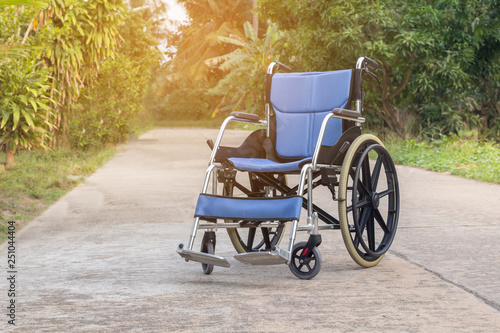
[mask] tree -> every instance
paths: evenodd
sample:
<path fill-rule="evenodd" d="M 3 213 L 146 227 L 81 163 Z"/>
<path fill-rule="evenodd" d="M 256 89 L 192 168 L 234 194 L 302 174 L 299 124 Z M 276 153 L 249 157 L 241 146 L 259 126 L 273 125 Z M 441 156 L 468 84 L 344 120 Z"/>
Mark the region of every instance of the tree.
<path fill-rule="evenodd" d="M 467 121 L 475 123 L 470 104 L 478 94 L 470 92 L 479 54 L 491 47 L 498 50 L 498 29 L 493 29 L 491 33 L 484 33 L 485 39 L 478 38 L 478 28 L 483 23 L 495 27 L 498 22 L 498 16 L 492 7 L 498 8 L 497 1 L 478 0 L 474 1 L 448 0 L 425 1 L 421 0 L 408 2 L 399 0 L 379 1 L 318 1 L 288 0 L 278 4 L 270 0 L 260 0 L 259 11 L 263 17 L 278 23 L 285 36 L 282 47 L 294 70 L 333 70 L 343 68 L 352 68 L 357 57 L 363 55 L 369 56 L 382 63 L 381 84 L 371 83 L 371 89 L 375 94 L 368 91 L 365 110 L 372 123 L 377 123 L 377 119 L 381 119 L 387 128 L 404 136 L 414 124 L 438 128 L 438 134 L 460 130 Z M 498 53 L 490 51 L 488 60 L 494 60 Z M 487 71 L 492 75 L 494 66 L 490 66 Z"/>
<path fill-rule="evenodd" d="M 50 139 L 50 131 L 53 127 L 51 120 L 51 111 L 48 105 L 53 101 L 47 92 L 48 84 L 48 68 L 40 69 L 40 65 L 34 54 L 35 49 L 28 41 L 32 25 L 27 23 L 37 11 L 32 7 L 26 8 L 22 7 L 11 7 L 0 12 L 0 24 L 3 28 L 0 32 L 0 111 L 2 119 L 0 123 L 0 144 L 5 146 L 6 154 L 6 165 L 12 164 L 14 160 L 14 155 L 20 146 L 29 149 L 37 146 L 46 147 Z M 0 6 L 13 5 L 33 5 L 37 7 L 44 7 L 44 5 L 36 1 L 0 1 Z"/>
<path fill-rule="evenodd" d="M 124 24 L 120 26 L 118 31 L 123 39 L 116 51 L 115 59 L 106 59 L 102 64 L 98 74 L 92 84 L 82 89 L 79 99 L 73 106 L 73 110 L 69 125 L 69 141 L 73 147 L 83 149 L 95 148 L 107 144 L 115 144 L 125 141 L 128 135 L 134 132 L 137 123 L 146 118 L 143 104 L 143 100 L 151 79 L 151 69 L 158 64 L 161 58 L 160 53 L 156 48 L 158 42 L 153 33 L 154 27 L 154 22 L 145 20 L 141 13 L 132 11 L 127 14 Z"/>
<path fill-rule="evenodd" d="M 214 88 L 210 89 L 211 93 L 217 95 L 221 100 L 216 111 L 228 111 L 239 110 L 258 114 L 262 114 L 264 110 L 264 98 L 263 93 L 266 70 L 271 61 L 275 60 L 279 60 L 274 48 L 275 43 L 279 40 L 280 34 L 275 24 L 269 25 L 264 38 L 259 39 L 250 23 L 244 23 L 245 39 L 233 37 L 226 37 L 220 36 L 219 39 L 224 42 L 239 47 L 235 51 L 219 57 L 211 59 L 221 63 L 219 69 L 230 72 L 224 78 L 220 80 Z"/>
<path fill-rule="evenodd" d="M 251 19 L 251 2 L 240 0 L 236 1 L 230 0 L 217 1 L 207 0 L 180 0 L 179 2 L 185 6 L 190 20 L 189 24 L 184 26 L 179 27 L 179 31 L 172 41 L 172 46 L 176 48 L 177 52 L 172 65 L 175 71 L 180 71 L 184 74 L 195 76 L 196 75 L 205 75 L 210 65 L 210 63 L 207 69 L 207 60 L 232 51 L 235 48 L 230 44 L 226 44 L 219 40 L 218 36 L 228 36 L 233 35 L 244 39 L 244 35 L 241 29 L 243 23 Z"/>
<path fill-rule="evenodd" d="M 85 2 L 77 0 L 50 0 L 48 8 L 40 13 L 36 22 L 38 29 L 36 36 L 44 49 L 40 51 L 39 56 L 47 67 L 51 68 L 51 93 L 57 94 L 58 104 L 54 105 L 57 117 L 55 121 L 56 126 L 64 133 L 72 104 L 77 100 L 82 87 L 91 84 L 101 65 L 105 59 L 114 57 L 116 48 L 120 38 L 117 31 L 118 27 L 123 21 L 125 9 L 121 0 L 96 0 Z"/>
<path fill-rule="evenodd" d="M 476 14 L 472 26 L 475 38 L 479 39 L 478 46 L 475 51 L 474 61 L 465 69 L 473 78 L 474 109 L 481 119 L 483 132 L 488 136 L 496 138 L 500 138 L 500 2 L 496 0 L 484 0 L 482 1 L 477 1 Z"/>

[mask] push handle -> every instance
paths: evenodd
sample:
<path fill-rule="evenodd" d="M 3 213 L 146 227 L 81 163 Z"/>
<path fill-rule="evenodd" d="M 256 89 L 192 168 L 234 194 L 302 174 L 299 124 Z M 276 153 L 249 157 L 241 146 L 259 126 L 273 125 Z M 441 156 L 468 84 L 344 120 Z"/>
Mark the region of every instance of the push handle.
<path fill-rule="evenodd" d="M 276 67 L 277 65 L 276 69 L 283 72 L 289 73 L 291 72 L 291 68 L 288 66 L 282 63 L 278 62 L 276 62 Z"/>
<path fill-rule="evenodd" d="M 374 79 L 379 83 L 381 82 L 378 76 L 371 72 L 370 69 L 375 70 L 380 69 L 381 67 L 379 63 L 374 60 L 373 60 L 368 57 L 365 56 L 358 58 L 356 65 L 356 69 L 361 70 L 361 72 L 365 72 L 370 75 L 370 77 Z"/>
<path fill-rule="evenodd" d="M 361 56 L 363 57 L 358 58 L 356 65 L 356 69 L 365 69 L 369 68 L 375 70 L 379 69 L 381 67 L 379 63 L 365 56 Z"/>
<path fill-rule="evenodd" d="M 366 64 L 370 69 L 375 70 L 379 69 L 381 67 L 379 63 L 367 57 L 364 57 L 365 59 Z"/>
<path fill-rule="evenodd" d="M 288 73 L 291 72 L 291 68 L 284 64 L 276 61 L 272 61 L 274 62 L 271 62 L 267 69 L 267 74 L 271 75 L 277 70 Z"/>

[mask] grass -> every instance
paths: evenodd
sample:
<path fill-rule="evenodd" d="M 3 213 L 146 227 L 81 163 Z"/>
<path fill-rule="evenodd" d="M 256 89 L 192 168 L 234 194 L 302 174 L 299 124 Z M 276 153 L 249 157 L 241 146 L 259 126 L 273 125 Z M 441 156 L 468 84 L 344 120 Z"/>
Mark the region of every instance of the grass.
<path fill-rule="evenodd" d="M 100 167 L 114 155 L 116 148 L 107 148 L 99 151 L 75 151 L 67 149 L 56 149 L 49 151 L 22 151 L 15 155 L 15 165 L 10 167 L 5 171 L 0 171 L 0 243 L 5 240 L 8 221 L 16 220 L 17 231 L 34 218 L 42 213 L 46 208 L 72 189 Z M 4 154 L 0 154 L 0 160 L 5 160 Z"/>
<path fill-rule="evenodd" d="M 457 138 L 450 138 L 444 137 L 443 139 L 430 142 L 422 141 L 420 142 L 413 139 L 405 140 L 400 140 L 394 139 L 385 141 L 385 144 L 389 151 L 395 163 L 411 166 L 420 167 L 429 170 L 448 173 L 454 175 L 484 181 L 495 183 L 500 183 L 500 146 L 493 142 L 483 141 L 471 139 Z"/>

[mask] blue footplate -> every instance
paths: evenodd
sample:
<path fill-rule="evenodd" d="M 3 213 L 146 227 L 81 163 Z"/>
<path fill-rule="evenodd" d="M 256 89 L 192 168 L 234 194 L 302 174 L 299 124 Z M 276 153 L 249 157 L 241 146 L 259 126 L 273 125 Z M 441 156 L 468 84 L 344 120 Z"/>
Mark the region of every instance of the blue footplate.
<path fill-rule="evenodd" d="M 195 211 L 195 217 L 215 219 L 248 220 L 256 221 L 275 220 L 288 221 L 300 218 L 303 198 L 298 196 L 278 198 L 238 198 L 204 194 L 200 194 Z"/>

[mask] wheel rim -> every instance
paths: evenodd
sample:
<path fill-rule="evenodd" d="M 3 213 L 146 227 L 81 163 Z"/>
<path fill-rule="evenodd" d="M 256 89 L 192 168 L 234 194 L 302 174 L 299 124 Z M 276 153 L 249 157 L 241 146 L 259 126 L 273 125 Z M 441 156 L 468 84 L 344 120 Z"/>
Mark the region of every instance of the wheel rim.
<path fill-rule="evenodd" d="M 399 210 L 399 189 L 396 171 L 395 167 L 390 156 L 379 139 L 373 135 L 365 134 L 354 140 L 345 157 L 342 167 L 339 183 L 339 215 L 341 231 L 347 250 L 354 261 L 363 267 L 371 267 L 379 263 L 390 246 L 394 238 L 397 226 Z M 370 168 L 369 156 L 374 158 L 373 168 Z"/>
<path fill-rule="evenodd" d="M 296 276 L 302 279 L 310 279 L 314 277 L 319 273 L 321 266 L 321 256 L 318 249 L 315 247 L 308 258 L 301 258 L 303 252 L 306 246 L 306 242 L 298 242 L 294 247 L 291 254 L 291 258 L 290 262 L 289 267 L 292 273 Z"/>
<path fill-rule="evenodd" d="M 215 248 L 213 243 L 212 242 L 208 242 L 204 244 L 203 244 L 201 253 L 202 252 L 210 254 L 214 254 L 215 252 Z M 204 273 L 207 274 L 207 275 L 212 273 L 214 266 L 214 265 L 202 263 L 202 268 Z"/>
<path fill-rule="evenodd" d="M 351 168 L 349 173 L 354 174 L 352 193 L 352 206 L 346 210 L 351 210 L 356 234 L 353 240 L 355 247 L 359 248 L 359 244 L 367 254 L 372 257 L 377 258 L 386 252 L 392 243 L 394 238 L 397 225 L 398 206 L 397 201 L 398 197 L 397 193 L 397 179 L 394 165 L 389 157 L 387 150 L 378 144 L 372 144 L 365 149 L 360 157 L 355 171 Z M 377 156 L 374 167 L 372 169 L 369 162 L 369 154 L 374 152 Z M 385 174 L 385 184 L 378 184 L 383 170 Z M 384 210 L 387 210 L 386 215 Z"/>

